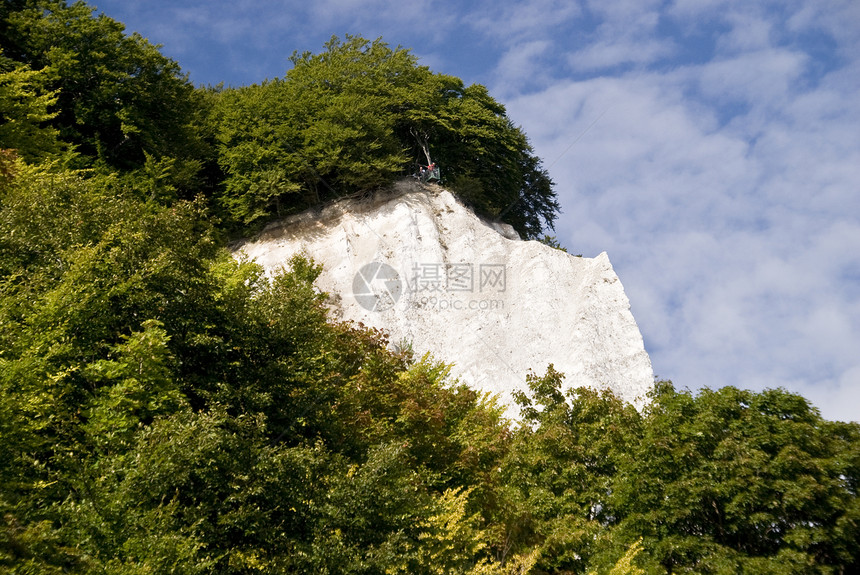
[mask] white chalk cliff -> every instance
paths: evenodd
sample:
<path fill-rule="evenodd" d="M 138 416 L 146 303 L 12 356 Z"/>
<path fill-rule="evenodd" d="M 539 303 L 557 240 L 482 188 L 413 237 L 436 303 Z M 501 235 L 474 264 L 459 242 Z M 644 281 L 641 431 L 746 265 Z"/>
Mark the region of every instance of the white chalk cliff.
<path fill-rule="evenodd" d="M 575 257 L 536 241 L 521 241 L 510 226 L 485 222 L 442 188 L 404 181 L 372 198 L 342 201 L 317 212 L 309 212 L 272 224 L 257 237 L 236 248 L 271 272 L 286 264 L 293 254 L 302 253 L 325 266 L 316 286 L 330 294 L 334 317 L 384 329 L 393 343 L 409 342 L 418 356 L 428 351 L 437 359 L 454 364 L 452 374 L 474 388 L 498 394 L 510 406 L 512 391 L 526 388 L 525 377 L 530 369 L 541 376 L 551 362 L 565 377 L 565 387 L 610 388 L 621 397 L 641 407 L 654 380 L 651 364 L 622 286 L 605 252 L 594 258 Z"/>

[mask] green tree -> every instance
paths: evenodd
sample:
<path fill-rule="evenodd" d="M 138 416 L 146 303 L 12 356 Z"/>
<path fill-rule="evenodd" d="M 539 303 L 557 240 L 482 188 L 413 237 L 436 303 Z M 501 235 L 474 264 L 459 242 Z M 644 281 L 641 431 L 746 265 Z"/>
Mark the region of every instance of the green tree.
<path fill-rule="evenodd" d="M 259 85 L 223 91 L 216 96 L 217 102 L 215 115 L 218 127 L 217 138 L 219 149 L 218 161 L 224 172 L 223 193 L 218 196 L 221 209 L 226 213 L 228 220 L 244 225 L 259 223 L 274 215 L 279 216 L 289 211 L 297 201 L 293 198 L 302 189 L 287 160 L 293 152 L 293 146 L 298 146 L 296 133 L 288 117 L 290 104 L 282 96 L 278 80 Z"/>
<path fill-rule="evenodd" d="M 562 393 L 561 376 L 551 369 L 545 376 L 529 378 L 530 393 L 518 395 L 524 421 L 503 467 L 504 483 L 509 486 L 500 516 L 513 550 L 541 549 L 537 567 L 552 574 L 573 570 L 607 572 L 613 569 L 643 569 L 648 573 L 793 573 L 852 572 L 858 568 L 857 469 L 860 425 L 826 421 L 801 397 L 776 389 L 758 393 L 726 387 L 716 391 L 678 392 L 667 382 L 657 383 L 651 402 L 641 415 L 609 394 L 580 389 Z M 638 567 L 622 558 L 636 554 Z M 641 553 L 632 547 L 641 538 Z"/>
<path fill-rule="evenodd" d="M 642 536 L 647 554 L 669 573 L 684 569 L 712 572 L 748 570 L 761 573 L 812 572 L 820 573 L 856 569 L 858 559 L 856 477 L 858 425 L 826 421 L 801 397 L 778 389 L 755 393 L 728 387 L 715 391 L 705 390 L 695 396 L 664 383 L 657 386 L 642 435 L 620 467 L 613 493 L 614 504 L 625 517 L 618 530 Z"/>
<path fill-rule="evenodd" d="M 606 545 L 613 527 L 621 517 L 611 500 L 619 464 L 635 442 L 643 422 L 635 408 L 615 397 L 611 392 L 580 388 L 563 391 L 563 375 L 550 366 L 546 374 L 528 376 L 529 393 L 520 392 L 515 395 L 524 421 L 514 436 L 514 443 L 503 467 L 503 483 L 509 486 L 506 498 L 509 502 L 500 519 L 506 526 L 506 537 L 512 550 L 520 551 L 536 545 L 541 551 L 536 567 L 548 573 L 584 572 L 586 568 L 595 566 L 594 558 Z"/>
<path fill-rule="evenodd" d="M 401 48 L 393 50 L 379 40 L 371 43 L 361 38 L 348 37 L 344 43 L 333 37 L 322 54 L 296 53 L 290 58 L 293 66 L 283 79 L 222 93 L 218 107 L 220 162 L 227 176 L 222 201 L 231 217 L 245 224 L 261 221 L 271 216 L 356 192 L 366 191 L 392 181 L 409 161 L 394 131 L 396 101 L 424 70 L 416 68 L 415 58 Z"/>
<path fill-rule="evenodd" d="M 104 15 L 96 15 L 94 8 L 81 1 L 68 5 L 65 0 L 23 0 L 7 6 L 1 14 L 3 31 L 2 46 L 6 56 L 44 75 L 47 90 L 56 94 L 56 115 L 51 122 L 63 141 L 72 144 L 84 158 L 95 158 L 114 168 L 130 169 L 143 166 L 146 152 L 158 158 L 171 157 L 187 162 L 196 161 L 206 153 L 199 131 L 200 102 L 193 88 L 176 63 L 161 55 L 157 47 L 138 34 L 126 35 L 122 24 Z"/>
<path fill-rule="evenodd" d="M 18 64 L 4 57 L 0 50 L 0 149 L 11 149 L 27 161 L 36 161 L 61 152 L 57 131 L 46 123 L 55 117 L 57 113 L 50 110 L 57 100 L 57 93 L 44 90 L 46 71 L 34 71 L 22 64 Z"/>
<path fill-rule="evenodd" d="M 333 37 L 325 46 L 325 51 L 315 55 L 308 52 L 291 55 L 292 69 L 287 72 L 284 83 L 289 101 L 295 106 L 298 113 L 296 118 L 305 143 L 301 152 L 316 173 L 308 177 L 308 186 L 312 189 L 319 186 L 314 181 L 330 180 L 344 187 L 343 192 L 367 190 L 389 181 L 400 172 L 408 159 L 394 133 L 395 111 L 404 87 L 416 84 L 427 72 L 417 67 L 416 60 L 407 50 L 400 48 L 392 49 L 380 40 L 369 42 L 363 38 L 347 36 L 345 42 Z"/>
<path fill-rule="evenodd" d="M 612 568 L 608 571 L 608 575 L 645 575 L 645 571 L 634 564 L 634 560 L 642 550 L 641 539 L 631 545 L 625 553 Z M 597 571 L 590 571 L 588 575 L 596 575 Z"/>
<path fill-rule="evenodd" d="M 432 72 L 404 47 L 391 48 L 379 39 L 371 41 L 349 35 L 343 40 L 332 38 L 320 54 L 296 53 L 291 57 L 292 67 L 283 79 L 220 93 L 215 115 L 218 124 L 219 162 L 226 175 L 220 202 L 229 218 L 243 225 L 265 222 L 267 218 L 353 193 L 368 191 L 414 171 L 416 162 L 437 161 L 457 193 L 484 215 L 507 219 L 524 237 L 534 237 L 545 227 L 551 227 L 559 208 L 551 182 L 532 150 L 524 133 L 507 118 L 504 107 L 494 100 L 483 86 L 464 86 L 460 79 Z"/>
<path fill-rule="evenodd" d="M 480 213 L 493 218 L 509 222 L 525 239 L 535 239 L 545 227 L 552 229 L 559 207 L 551 180 L 533 151 L 524 132 L 515 126 L 506 115 L 505 108 L 491 97 L 484 86 L 474 85 L 463 88 L 462 84 L 458 90 L 445 89 L 444 107 L 430 112 L 438 124 L 437 156 L 454 191 Z"/>
<path fill-rule="evenodd" d="M 447 383 L 447 367 L 391 353 L 381 333 L 328 321 L 323 295 L 312 287 L 320 266 L 297 257 L 284 272 L 268 280 L 257 266 L 236 260 L 218 247 L 199 203 L 177 202 L 169 207 L 143 201 L 121 176 L 96 176 L 25 164 L 0 199 L 0 404 L 0 566 L 40 571 L 185 572 L 344 572 L 427 571 L 420 558 L 437 552 L 442 570 L 487 563 L 479 510 L 491 491 L 483 485 L 504 449 L 506 429 L 500 409 L 465 387 Z M 443 493 L 458 489 L 471 490 L 468 526 L 440 519 L 454 504 Z"/>

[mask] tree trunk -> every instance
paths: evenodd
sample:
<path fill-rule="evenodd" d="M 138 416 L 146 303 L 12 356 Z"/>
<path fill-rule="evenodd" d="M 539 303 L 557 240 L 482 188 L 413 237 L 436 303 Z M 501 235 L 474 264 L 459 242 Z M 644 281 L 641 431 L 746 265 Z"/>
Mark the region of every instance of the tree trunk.
<path fill-rule="evenodd" d="M 410 132 L 416 140 L 418 144 L 421 148 L 426 158 L 427 163 L 428 167 L 432 162 L 431 157 L 429 151 L 429 140 L 428 136 L 424 133 L 420 133 L 416 130 L 410 127 Z"/>

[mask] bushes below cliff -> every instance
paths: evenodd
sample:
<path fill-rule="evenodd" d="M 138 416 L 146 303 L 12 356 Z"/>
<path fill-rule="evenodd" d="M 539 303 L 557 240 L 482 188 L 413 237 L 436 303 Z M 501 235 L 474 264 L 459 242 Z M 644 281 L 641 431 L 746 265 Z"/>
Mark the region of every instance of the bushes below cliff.
<path fill-rule="evenodd" d="M 659 383 L 642 414 L 608 393 L 579 389 L 564 394 L 560 373 L 533 377 L 518 398 L 524 420 L 510 425 L 492 401 L 448 379 L 446 366 L 390 349 L 382 333 L 330 321 L 313 283 L 320 268 L 300 258 L 276 278 L 266 279 L 255 264 L 237 262 L 217 244 L 200 203 L 179 201 L 168 207 L 144 202 L 121 180 L 29 167 L 19 162 L 0 196 L 0 562 L 4 569 L 34 572 L 147 572 L 514 573 L 606 572 L 615 564 L 652 573 L 702 572 L 821 573 L 857 571 L 860 554 L 860 425 L 826 421 L 802 398 L 777 389 L 756 393 L 730 388 L 693 394 Z"/>

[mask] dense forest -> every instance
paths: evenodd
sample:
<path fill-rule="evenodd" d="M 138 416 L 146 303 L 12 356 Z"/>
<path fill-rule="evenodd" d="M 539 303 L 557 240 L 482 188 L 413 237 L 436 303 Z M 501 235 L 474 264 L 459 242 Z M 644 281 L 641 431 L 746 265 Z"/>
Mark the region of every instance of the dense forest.
<path fill-rule="evenodd" d="M 523 421 L 509 422 L 497 402 L 450 379 L 447 366 L 389 344 L 384 333 L 332 320 L 314 284 L 319 264 L 298 258 L 273 279 L 251 262 L 236 261 L 224 246 L 232 236 L 251 232 L 274 217 L 388 184 L 431 159 L 442 166 L 447 185 L 487 217 L 503 218 L 529 239 L 551 227 L 558 209 L 552 183 L 521 131 L 485 89 L 421 67 L 408 50 L 357 37 L 333 38 L 320 53 L 295 53 L 284 77 L 244 88 L 196 87 L 157 47 L 86 4 L 52 0 L 3 0 L 0 14 L 0 571 L 11 573 L 453 573 L 492 574 L 860 573 L 860 424 L 826 421 L 804 398 L 779 389 L 753 393 L 730 386 L 693 393 L 659 381 L 641 413 L 607 392 L 564 390 L 562 373 L 533 374 L 517 397 Z"/>

